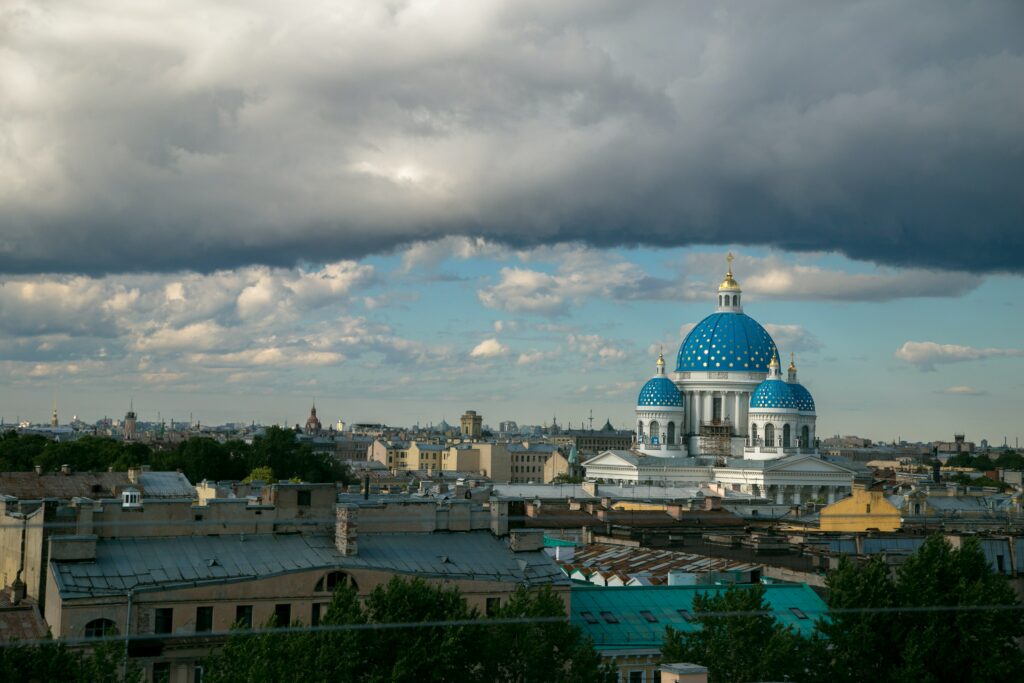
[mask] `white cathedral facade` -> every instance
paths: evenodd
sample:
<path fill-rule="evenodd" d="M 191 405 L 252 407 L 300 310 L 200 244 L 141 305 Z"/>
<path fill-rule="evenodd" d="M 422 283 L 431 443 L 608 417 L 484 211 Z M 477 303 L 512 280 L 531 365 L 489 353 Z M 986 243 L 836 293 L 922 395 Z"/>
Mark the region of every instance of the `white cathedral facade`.
<path fill-rule="evenodd" d="M 691 330 L 679 348 L 674 372 L 669 377 L 663 355 L 658 357 L 655 375 L 642 386 L 636 405 L 636 443 L 631 451 L 605 451 L 584 463 L 587 479 L 620 482 L 680 484 L 718 483 L 729 489 L 772 499 L 776 503 L 831 502 L 850 493 L 855 469 L 847 464 L 824 459 L 816 449 L 816 406 L 810 392 L 798 381 L 795 363 L 791 358 L 786 377 L 782 376 L 776 343 L 760 324 L 742 311 L 742 290 L 732 274 L 730 254 L 727 274 L 718 289 L 716 310 Z"/>

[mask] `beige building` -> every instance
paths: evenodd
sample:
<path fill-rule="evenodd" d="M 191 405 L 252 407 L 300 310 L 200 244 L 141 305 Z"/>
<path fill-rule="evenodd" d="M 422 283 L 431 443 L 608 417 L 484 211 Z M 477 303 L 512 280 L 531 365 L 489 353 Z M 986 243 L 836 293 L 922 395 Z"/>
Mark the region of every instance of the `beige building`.
<path fill-rule="evenodd" d="M 401 498 L 391 501 L 370 500 L 338 505 L 330 485 L 278 484 L 267 487 L 263 501 L 208 498 L 202 506 L 186 500 L 150 502 L 143 497 L 102 500 L 78 498 L 60 514 L 72 524 L 68 533 L 51 537 L 45 575 L 48 598 L 43 613 L 55 637 L 67 639 L 89 638 L 114 629 L 123 634 L 150 637 L 131 641 L 129 653 L 150 679 L 182 683 L 195 681 L 203 659 L 238 621 L 258 628 L 275 615 L 279 623 L 317 624 L 338 581 L 350 583 L 364 596 L 395 575 L 415 576 L 458 589 L 482 614 L 502 603 L 518 586 L 553 585 L 569 606 L 568 580 L 544 550 L 542 531 L 508 529 L 508 503 L 487 504 L 461 499 L 441 501 Z"/>
<path fill-rule="evenodd" d="M 478 415 L 475 410 L 468 410 L 461 416 L 461 433 L 464 438 L 475 439 L 481 438 L 482 434 L 482 416 Z"/>

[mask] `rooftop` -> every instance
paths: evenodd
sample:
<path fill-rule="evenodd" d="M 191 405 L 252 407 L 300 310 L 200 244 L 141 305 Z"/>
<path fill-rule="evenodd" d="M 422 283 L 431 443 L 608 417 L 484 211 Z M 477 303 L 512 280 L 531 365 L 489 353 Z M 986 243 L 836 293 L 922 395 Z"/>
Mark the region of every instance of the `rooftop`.
<path fill-rule="evenodd" d="M 405 574 L 450 578 L 503 581 L 531 584 L 568 581 L 553 560 L 542 551 L 512 553 L 506 542 L 486 531 L 460 532 L 360 534 L 358 556 L 344 556 L 335 547 L 333 537 L 327 535 L 265 534 L 252 535 L 100 539 L 96 544 L 95 561 L 52 562 L 59 592 L 64 599 L 119 594 L 129 589 L 151 586 L 170 588 L 189 586 L 197 582 L 251 580 L 311 569 L 379 569 Z"/>

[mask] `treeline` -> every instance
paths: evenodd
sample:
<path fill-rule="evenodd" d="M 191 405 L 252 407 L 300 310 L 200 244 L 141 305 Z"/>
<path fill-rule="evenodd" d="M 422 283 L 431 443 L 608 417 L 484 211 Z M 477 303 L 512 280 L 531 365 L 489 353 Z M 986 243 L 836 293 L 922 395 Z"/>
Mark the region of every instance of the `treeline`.
<path fill-rule="evenodd" d="M 960 453 L 949 458 L 945 464 L 951 467 L 969 467 L 979 471 L 989 471 L 997 469 L 1024 470 L 1024 455 L 1011 450 L 1006 450 L 993 459 L 989 454 L 983 454 L 975 456 L 968 453 Z"/>
<path fill-rule="evenodd" d="M 204 663 L 204 683 L 241 683 L 291 680 L 354 683 L 478 681 L 512 681 L 544 683 L 611 683 L 616 680 L 615 671 L 603 665 L 590 640 L 566 619 L 563 601 L 548 587 L 532 592 L 520 587 L 510 599 L 491 614 L 492 618 L 523 620 L 519 623 L 492 624 L 469 606 L 456 588 L 437 587 L 420 579 L 405 580 L 397 577 L 376 588 L 363 603 L 351 585 L 340 583 L 320 625 L 326 627 L 355 624 L 358 629 L 286 633 L 240 631 L 230 637 L 221 652 Z M 394 627 L 406 623 L 430 623 L 434 626 Z"/>
<path fill-rule="evenodd" d="M 66 464 L 76 471 L 125 471 L 134 466 L 149 465 L 155 472 L 180 470 L 193 482 L 208 480 L 241 480 L 257 469 L 266 476 L 268 467 L 274 479 L 297 479 L 308 482 L 349 482 L 348 469 L 328 454 L 315 454 L 308 445 L 296 443 L 293 430 L 270 427 L 263 436 L 256 437 L 251 445 L 237 439 L 223 443 L 204 437 L 187 439 L 170 449 L 154 449 L 145 444 L 124 442 L 104 437 L 85 437 L 72 441 L 57 442 L 38 435 L 20 435 L 9 431 L 0 438 L 0 471 L 29 471 L 38 465 L 45 471 L 54 471 Z"/>
<path fill-rule="evenodd" d="M 1016 681 L 1024 667 L 1024 652 L 1015 640 L 1024 636 L 1024 608 L 1003 575 L 992 571 L 977 539 L 967 538 L 960 549 L 953 549 L 941 535 L 932 536 L 893 574 L 880 556 L 860 566 L 844 557 L 838 569 L 827 575 L 830 615 L 818 615 L 814 636 L 807 638 L 782 626 L 773 618 L 762 587 L 736 587 L 716 596 L 703 595 L 694 600 L 694 616 L 703 628 L 690 636 L 668 628 L 662 650 L 662 661 L 698 662 L 708 667 L 712 683 L 733 683 L 756 680 L 786 680 L 827 683 L 954 682 Z"/>

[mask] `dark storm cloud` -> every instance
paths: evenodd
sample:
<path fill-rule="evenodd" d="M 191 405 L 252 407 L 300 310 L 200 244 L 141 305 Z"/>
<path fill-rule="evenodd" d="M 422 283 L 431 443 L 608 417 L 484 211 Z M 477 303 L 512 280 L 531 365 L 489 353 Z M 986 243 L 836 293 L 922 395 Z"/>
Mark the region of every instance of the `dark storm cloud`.
<path fill-rule="evenodd" d="M 1024 248 L 1024 10 L 1018 2 L 956 3 L 608 3 L 473 2 L 427 7 L 413 1 L 394 5 L 338 4 L 331 15 L 271 2 L 241 6 L 177 3 L 140 11 L 134 2 L 49 6 L 26 0 L 0 12 L 0 30 L 8 55 L 0 70 L 0 272 L 210 271 L 256 263 L 278 265 L 352 258 L 447 234 L 478 235 L 516 247 L 579 240 L 597 246 L 744 243 L 798 250 L 832 250 L 880 263 L 973 271 L 1021 271 Z"/>

